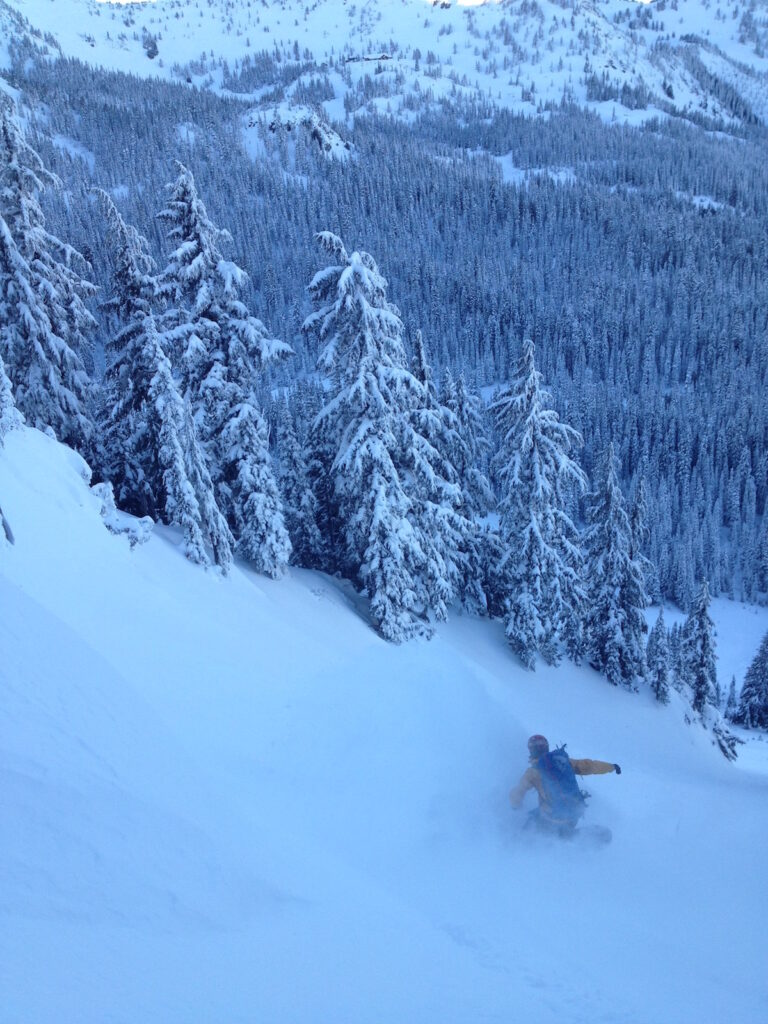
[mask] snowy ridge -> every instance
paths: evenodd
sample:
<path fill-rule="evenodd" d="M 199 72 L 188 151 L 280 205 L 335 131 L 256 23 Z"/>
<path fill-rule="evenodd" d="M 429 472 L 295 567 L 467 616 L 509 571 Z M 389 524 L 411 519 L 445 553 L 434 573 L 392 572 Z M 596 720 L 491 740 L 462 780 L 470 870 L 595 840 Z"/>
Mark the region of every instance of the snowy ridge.
<path fill-rule="evenodd" d="M 727 82 L 764 121 L 768 91 L 765 9 L 736 1 L 723 11 L 701 0 L 664 0 L 648 5 L 615 0 L 559 2 L 555 0 L 508 0 L 473 6 L 412 0 L 351 4 L 328 1 L 235 4 L 221 0 L 199 5 L 195 0 L 155 0 L 131 5 L 85 0 L 5 0 L 0 5 L 21 11 L 35 27 L 54 36 L 65 53 L 87 62 L 135 74 L 186 78 L 213 89 L 226 88 L 224 71 L 231 72 L 245 58 L 263 50 L 325 70 L 334 61 L 346 70 L 347 86 L 358 88 L 367 77 L 376 83 L 375 95 L 366 101 L 407 119 L 415 104 L 458 96 L 477 98 L 500 107 L 531 112 L 565 97 L 600 111 L 609 119 L 618 115 L 632 123 L 663 112 L 689 116 L 705 114 L 731 120 L 744 119 L 722 87 Z M 335 89 L 335 103 L 342 101 L 346 90 Z M 701 75 L 705 65 L 717 78 Z"/>
<path fill-rule="evenodd" d="M 0 454 L 0 499 L 17 538 L 13 548 L 0 540 L 0 758 L 3 835 L 0 847 L 4 1013 L 23 1024 L 53 1019 L 174 1024 L 214 1020 L 403 1022 L 523 1019 L 538 1024 L 612 1018 L 639 1024 L 760 1019 L 766 998 L 762 978 L 765 893 L 741 880 L 761 877 L 768 788 L 767 745 L 754 740 L 737 767 L 720 758 L 704 731 L 682 725 L 682 705 L 660 708 L 646 695 L 629 696 L 582 667 L 523 672 L 509 655 L 500 625 L 454 617 L 431 643 L 388 646 L 370 630 L 349 590 L 320 575 L 301 571 L 274 585 L 237 567 L 226 582 L 184 560 L 176 531 L 158 528 L 140 548 L 105 530 L 80 457 L 33 430 L 11 431 Z M 541 730 L 579 755 L 621 760 L 624 774 L 591 780 L 589 819 L 613 828 L 614 844 L 601 850 L 536 842 L 507 807 L 506 791 L 524 768 L 525 737 Z M 758 611 L 739 618 L 738 643 L 755 651 L 767 614 Z M 730 648 L 729 625 L 722 623 L 721 675 L 747 654 Z"/>
<path fill-rule="evenodd" d="M 258 107 L 244 116 L 243 139 L 246 151 L 256 157 L 264 154 L 264 140 L 270 137 L 277 142 L 288 142 L 301 133 L 310 145 L 316 145 L 324 157 L 330 160 L 347 160 L 353 151 L 352 146 L 314 110 L 305 106 L 287 102 L 274 106 Z"/>

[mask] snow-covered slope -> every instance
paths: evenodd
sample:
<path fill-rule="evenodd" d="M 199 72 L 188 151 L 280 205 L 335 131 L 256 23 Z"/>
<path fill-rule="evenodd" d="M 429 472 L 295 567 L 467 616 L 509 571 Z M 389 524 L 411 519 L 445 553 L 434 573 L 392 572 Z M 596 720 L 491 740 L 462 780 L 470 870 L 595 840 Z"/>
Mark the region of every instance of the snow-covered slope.
<path fill-rule="evenodd" d="M 0 981 L 3 1021 L 167 1024 L 330 1021 L 360 1024 L 487 1021 L 566 1022 L 606 1020 L 650 1024 L 761 1020 L 766 1007 L 764 842 L 768 825 L 768 749 L 754 741 L 735 767 L 716 753 L 707 734 L 682 724 L 682 707 L 659 708 L 645 695 L 619 693 L 587 669 L 521 671 L 505 646 L 501 625 L 455 617 L 432 641 L 389 647 L 367 626 L 364 604 L 345 585 L 305 571 L 273 584 L 240 569 L 225 581 L 184 561 L 174 532 L 160 529 L 136 549 L 105 530 L 78 457 L 37 432 L 10 433 L 0 454 L 0 503 L 16 534 L 16 546 L 0 545 Z M 506 792 L 524 767 L 525 737 L 534 730 L 568 742 L 572 754 L 620 761 L 624 773 L 590 780 L 590 819 L 613 828 L 614 843 L 601 849 L 535 840 L 506 805 Z M 757 646 L 767 615 L 747 612 L 739 619 L 738 658 Z M 732 670 L 730 637 L 721 635 L 721 677 Z"/>
<path fill-rule="evenodd" d="M 417 101 L 462 95 L 482 99 L 502 107 L 532 111 L 548 101 L 559 102 L 565 95 L 614 117 L 617 109 L 630 122 L 663 111 L 731 118 L 768 118 L 768 10 L 765 3 L 734 2 L 719 8 L 705 0 L 661 0 L 649 5 L 621 0 L 505 0 L 476 5 L 420 0 L 369 0 L 360 4 L 330 0 L 235 3 L 231 0 L 149 0 L 129 5 L 91 0 L 5 0 L 0 3 L 23 13 L 34 27 L 53 36 L 66 54 L 133 74 L 188 78 L 212 88 L 222 88 L 224 59 L 231 71 L 245 57 L 265 50 L 324 69 L 333 62 L 346 69 L 346 83 L 337 77 L 334 87 L 337 114 L 349 86 L 369 75 L 376 85 L 371 105 L 405 116 Z M 741 98 L 736 106 L 729 89 Z"/>
<path fill-rule="evenodd" d="M 11 61 L 11 48 L 14 42 L 21 40 L 28 40 L 33 41 L 35 46 L 44 53 L 51 56 L 60 56 L 60 51 L 51 38 L 47 43 L 43 41 L 41 33 L 37 30 L 13 7 L 0 0 L 0 89 L 8 89 L 7 85 L 1 73 L 10 67 Z"/>

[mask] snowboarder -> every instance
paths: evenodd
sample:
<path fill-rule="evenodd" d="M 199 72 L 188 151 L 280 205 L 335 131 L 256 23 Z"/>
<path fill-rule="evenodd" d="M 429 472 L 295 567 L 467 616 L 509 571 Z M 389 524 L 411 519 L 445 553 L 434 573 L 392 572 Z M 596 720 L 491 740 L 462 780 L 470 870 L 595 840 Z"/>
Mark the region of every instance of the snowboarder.
<path fill-rule="evenodd" d="M 575 776 L 603 774 L 614 772 L 621 775 L 621 767 L 617 764 L 587 759 L 571 759 L 562 747 L 550 752 L 548 740 L 539 734 L 530 737 L 528 741 L 530 765 L 523 775 L 519 783 L 510 793 L 510 801 L 515 809 L 520 808 L 526 793 L 531 789 L 535 789 L 539 796 L 539 807 L 530 814 L 528 824 L 532 824 L 539 830 L 566 838 L 574 835 L 579 820 L 585 809 L 585 797 L 579 788 Z"/>

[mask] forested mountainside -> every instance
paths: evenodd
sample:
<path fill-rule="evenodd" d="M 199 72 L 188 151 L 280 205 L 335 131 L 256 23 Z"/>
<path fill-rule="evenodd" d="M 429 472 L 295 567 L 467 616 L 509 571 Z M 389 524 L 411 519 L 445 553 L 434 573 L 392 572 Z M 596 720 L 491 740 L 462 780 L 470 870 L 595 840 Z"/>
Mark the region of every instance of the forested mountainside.
<path fill-rule="evenodd" d="M 760 101 L 765 86 L 762 7 L 734 8 L 727 19 L 695 3 L 591 11 L 616 29 L 589 44 L 574 26 L 588 8 L 558 8 L 575 23 L 561 27 L 568 48 L 617 62 L 617 32 L 636 56 L 631 82 L 596 70 L 592 57 L 573 72 L 586 91 L 567 89 L 532 106 L 512 103 L 510 87 L 492 92 L 478 79 L 469 87 L 427 91 L 420 76 L 448 72 L 441 59 L 400 43 L 370 61 L 348 59 L 385 38 L 389 6 L 367 7 L 360 37 L 336 26 L 337 6 L 318 3 L 292 26 L 289 5 L 148 4 L 119 8 L 75 3 L 71 10 L 106 33 L 84 30 L 74 37 L 43 3 L 22 8 L 42 32 L 26 26 L 4 5 L 9 32 L 5 75 L 31 142 L 64 185 L 44 194 L 47 228 L 85 254 L 102 299 L 108 293 L 111 265 L 106 223 L 92 186 L 107 190 L 126 220 L 146 236 L 159 266 L 169 249 L 159 213 L 179 159 L 190 168 L 213 222 L 233 236 L 225 253 L 249 273 L 242 296 L 272 334 L 292 347 L 294 355 L 262 373 L 258 387 L 274 457 L 280 462 L 278 420 L 287 416 L 302 444 L 324 397 L 317 369 L 318 341 L 300 329 L 312 306 L 307 288 L 318 266 L 314 235 L 331 228 L 351 249 L 370 251 L 388 281 L 387 296 L 401 311 L 406 351 L 420 332 L 435 381 L 449 371 L 487 399 L 511 376 L 524 337 L 534 341 L 537 364 L 558 412 L 584 438 L 578 461 L 591 479 L 612 442 L 626 498 L 645 490 L 649 595 L 688 607 L 704 576 L 713 591 L 761 601 L 768 590 L 768 469 L 765 389 L 768 358 L 766 131 Z M 465 41 L 485 34 L 508 61 L 508 84 L 528 22 L 547 24 L 539 5 L 499 4 L 472 11 L 426 7 L 420 31 L 441 45 L 453 35 L 457 62 Z M 663 34 L 679 62 L 710 61 L 695 109 L 678 110 L 665 90 L 656 98 L 640 57 L 658 61 Z M 203 66 L 181 59 L 195 19 L 220 26 Z M 97 322 L 87 369 L 98 380 L 111 334 L 106 312 L 90 304 Z M 256 17 L 274 38 L 259 52 L 238 19 Z M 161 77 L 143 42 L 153 26 L 164 62 Z M 710 64 L 718 47 L 741 75 L 717 76 Z M 500 482 L 481 444 L 477 463 L 500 497 Z M 313 49 L 301 34 L 321 14 L 326 20 Z M 118 62 L 106 32 L 135 74 L 93 67 Z M 499 448 L 492 416 L 484 417 L 491 450 Z M 586 509 L 578 498 L 572 514 L 583 521 Z M 76 51 L 91 64 L 64 55 Z"/>

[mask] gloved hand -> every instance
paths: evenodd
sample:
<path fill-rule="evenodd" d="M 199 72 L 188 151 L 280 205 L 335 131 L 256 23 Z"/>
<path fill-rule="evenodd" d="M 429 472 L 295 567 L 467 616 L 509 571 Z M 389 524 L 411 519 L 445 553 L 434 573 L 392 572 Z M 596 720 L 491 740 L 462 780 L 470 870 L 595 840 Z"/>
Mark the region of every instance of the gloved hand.
<path fill-rule="evenodd" d="M 621 774 L 621 768 L 618 764 L 614 764 L 613 766 L 616 774 L 619 775 Z"/>

